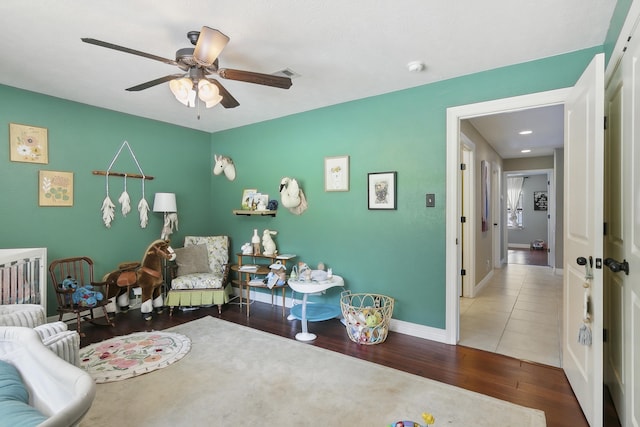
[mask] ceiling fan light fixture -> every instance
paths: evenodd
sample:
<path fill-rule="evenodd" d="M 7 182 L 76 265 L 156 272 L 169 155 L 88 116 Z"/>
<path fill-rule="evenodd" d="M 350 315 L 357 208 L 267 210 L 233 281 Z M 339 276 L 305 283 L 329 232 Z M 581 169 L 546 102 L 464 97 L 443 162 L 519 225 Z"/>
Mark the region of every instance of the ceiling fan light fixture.
<path fill-rule="evenodd" d="M 219 93 L 218 87 L 205 79 L 203 79 L 198 82 L 198 96 L 205 104 L 206 108 L 210 108 L 218 104 L 222 99 L 222 97 Z"/>
<path fill-rule="evenodd" d="M 203 26 L 200 32 L 193 55 L 195 62 L 203 66 L 211 66 L 215 60 L 219 55 L 229 41 L 229 37 L 218 30 L 205 26 Z"/>
<path fill-rule="evenodd" d="M 193 83 L 191 79 L 184 77 L 185 78 L 175 79 L 169 82 L 170 89 L 173 94 L 177 100 L 186 106 L 191 107 L 195 107 L 195 97 L 196 93 L 193 89 Z"/>

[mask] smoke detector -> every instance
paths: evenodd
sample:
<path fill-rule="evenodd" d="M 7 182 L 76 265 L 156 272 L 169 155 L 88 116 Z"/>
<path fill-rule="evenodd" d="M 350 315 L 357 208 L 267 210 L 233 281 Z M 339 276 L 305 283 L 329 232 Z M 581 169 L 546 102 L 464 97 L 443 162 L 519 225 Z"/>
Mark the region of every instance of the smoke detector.
<path fill-rule="evenodd" d="M 412 61 L 407 64 L 407 69 L 411 72 L 420 72 L 425 70 L 426 66 L 423 62 L 419 61 Z"/>

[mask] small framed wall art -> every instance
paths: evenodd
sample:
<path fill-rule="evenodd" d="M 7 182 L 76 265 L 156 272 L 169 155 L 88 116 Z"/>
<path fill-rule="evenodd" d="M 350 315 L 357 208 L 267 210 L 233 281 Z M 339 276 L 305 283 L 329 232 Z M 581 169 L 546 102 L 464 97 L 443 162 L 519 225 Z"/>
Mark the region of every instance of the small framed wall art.
<path fill-rule="evenodd" d="M 244 189 L 243 191 L 241 205 L 241 209 L 246 210 L 252 210 L 252 208 L 254 204 L 254 197 L 255 197 L 257 193 L 257 189 Z"/>
<path fill-rule="evenodd" d="M 325 157 L 324 166 L 325 192 L 332 192 L 349 191 L 349 156 L 338 156 L 334 157 Z"/>
<path fill-rule="evenodd" d="M 368 210 L 393 210 L 397 209 L 396 184 L 397 172 L 393 171 L 394 172 L 386 172 L 368 173 Z"/>
<path fill-rule="evenodd" d="M 10 123 L 9 128 L 10 160 L 16 162 L 20 162 L 44 164 L 48 164 L 48 131 L 46 128 Z"/>
<path fill-rule="evenodd" d="M 47 171 L 40 170 L 38 182 L 39 190 L 39 206 L 47 206 L 64 207 L 73 206 L 74 193 L 73 180 L 73 172 Z"/>

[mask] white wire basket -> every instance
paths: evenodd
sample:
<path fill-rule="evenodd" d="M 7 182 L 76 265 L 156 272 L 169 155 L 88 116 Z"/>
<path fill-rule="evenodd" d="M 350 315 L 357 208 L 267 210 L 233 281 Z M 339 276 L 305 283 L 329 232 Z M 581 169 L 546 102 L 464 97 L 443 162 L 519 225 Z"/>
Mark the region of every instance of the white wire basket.
<path fill-rule="evenodd" d="M 346 327 L 349 338 L 354 342 L 365 345 L 370 345 L 382 343 L 386 340 L 393 311 L 394 303 L 394 299 L 388 296 L 378 294 L 362 293 L 353 294 L 349 291 L 344 291 L 341 295 L 340 304 Z"/>

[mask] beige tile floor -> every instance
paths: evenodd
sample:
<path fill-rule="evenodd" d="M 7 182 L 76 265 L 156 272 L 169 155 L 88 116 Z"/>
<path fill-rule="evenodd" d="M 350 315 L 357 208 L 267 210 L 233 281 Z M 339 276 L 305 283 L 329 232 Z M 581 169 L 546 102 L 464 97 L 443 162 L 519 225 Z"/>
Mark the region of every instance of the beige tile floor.
<path fill-rule="evenodd" d="M 560 367 L 562 362 L 561 347 L 561 326 L 562 276 L 556 274 L 548 267 L 509 264 L 503 268 L 495 270 L 492 278 L 474 298 L 460 298 L 460 337 L 459 344 L 553 366 Z"/>

